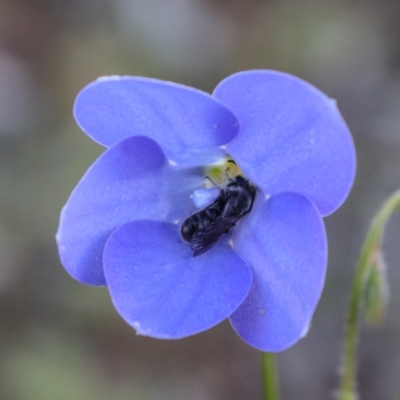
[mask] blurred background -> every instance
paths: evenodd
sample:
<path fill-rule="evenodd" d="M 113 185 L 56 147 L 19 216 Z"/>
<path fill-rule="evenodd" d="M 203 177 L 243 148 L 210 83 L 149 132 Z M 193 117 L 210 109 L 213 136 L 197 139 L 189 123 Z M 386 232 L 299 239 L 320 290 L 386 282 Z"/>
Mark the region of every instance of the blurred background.
<path fill-rule="evenodd" d="M 282 400 L 332 399 L 338 384 L 339 365 L 347 307 L 356 259 L 370 219 L 385 198 L 400 185 L 400 1 L 226 0 L 0 0 L 0 399 L 9 400 L 133 400 L 252 400 L 261 398 L 260 354 L 240 340 L 226 322 L 203 334 L 177 341 L 162 341 L 136 336 L 113 309 L 106 289 L 79 285 L 64 270 L 59 261 L 54 238 L 60 210 L 75 185 L 86 169 L 103 149 L 84 135 L 75 124 L 71 112 L 75 95 L 87 83 L 102 75 L 142 75 L 175 81 L 211 91 L 221 79 L 236 71 L 257 68 L 282 70 L 306 79 L 335 99 L 354 136 L 358 153 L 358 173 L 355 186 L 346 204 L 326 221 L 330 248 L 329 269 L 324 292 L 308 336 L 292 348 L 278 355 Z M 362 327 L 359 361 L 359 385 L 362 400 L 395 399 L 400 391 L 400 290 L 400 219 L 398 215 L 388 225 L 385 246 L 391 292 L 387 318 L 381 328 Z"/>

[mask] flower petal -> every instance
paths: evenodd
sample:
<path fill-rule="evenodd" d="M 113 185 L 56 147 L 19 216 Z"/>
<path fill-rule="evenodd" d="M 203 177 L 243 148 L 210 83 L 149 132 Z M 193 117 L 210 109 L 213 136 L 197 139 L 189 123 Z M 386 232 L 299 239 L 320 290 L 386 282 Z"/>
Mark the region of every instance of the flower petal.
<path fill-rule="evenodd" d="M 181 165 L 191 165 L 195 162 L 199 164 L 205 162 L 210 163 L 221 157 L 221 151 L 216 147 L 227 143 L 235 137 L 238 129 L 236 119 L 228 109 L 207 93 L 188 87 L 173 83 L 138 77 L 104 77 L 94 82 L 85 87 L 77 96 L 74 107 L 74 115 L 81 128 L 93 139 L 106 146 L 111 146 L 124 139 L 131 136 L 141 135 L 150 137 L 160 144 L 168 159 L 172 160 Z"/>
<path fill-rule="evenodd" d="M 209 329 L 229 316 L 240 305 L 247 295 L 251 285 L 251 273 L 249 268 L 239 256 L 227 245 L 223 244 L 198 257 L 192 257 L 192 249 L 179 237 L 177 225 L 150 221 L 136 221 L 124 225 L 112 234 L 105 247 L 104 258 L 105 275 L 113 303 L 120 314 L 139 334 L 157 338 L 174 339 L 185 337 Z"/>
<path fill-rule="evenodd" d="M 89 169 L 75 188 L 62 211 L 57 239 L 60 257 L 65 268 L 76 279 L 84 283 L 98 285 L 105 284 L 102 263 L 102 255 L 105 243 L 112 231 L 122 224 L 131 220 L 141 218 L 153 218 L 160 217 L 165 211 L 166 206 L 162 196 L 163 177 L 161 172 L 166 163 L 165 157 L 157 143 L 146 137 L 137 136 L 125 140 L 103 153 Z"/>
<path fill-rule="evenodd" d="M 234 247 L 240 256 L 251 266 L 253 274 L 253 283 L 249 295 L 241 306 L 231 317 L 231 324 L 243 340 L 260 350 L 274 352 L 286 349 L 305 335 L 323 288 L 327 259 L 327 246 L 324 226 L 319 213 L 314 204 L 304 197 L 294 193 L 282 193 L 271 197 L 266 203 L 259 195 L 254 208 L 241 228 L 234 232 Z"/>
<path fill-rule="evenodd" d="M 258 185 L 265 193 L 272 194 L 287 191 L 298 192 L 313 200 L 323 215 L 329 214 L 339 207 L 348 195 L 355 176 L 355 151 L 350 133 L 337 108 L 336 103 L 314 87 L 300 79 L 284 73 L 272 71 L 248 71 L 230 76 L 219 84 L 214 93 L 215 97 L 219 99 L 233 111 L 238 119 L 240 128 L 240 134 L 226 146 L 228 151 L 252 181 Z"/>

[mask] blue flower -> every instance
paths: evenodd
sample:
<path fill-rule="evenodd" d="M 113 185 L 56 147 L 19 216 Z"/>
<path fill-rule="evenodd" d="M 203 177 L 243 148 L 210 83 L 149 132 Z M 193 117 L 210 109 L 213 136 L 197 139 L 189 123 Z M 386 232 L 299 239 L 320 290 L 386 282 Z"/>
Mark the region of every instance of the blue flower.
<path fill-rule="evenodd" d="M 306 82 L 287 74 L 271 71 L 247 71 L 230 76 L 219 84 L 212 95 L 179 84 L 138 77 L 106 77 L 91 83 L 79 93 L 74 108 L 75 120 L 88 136 L 108 148 L 88 170 L 72 193 L 62 211 L 57 236 L 60 257 L 65 268 L 73 277 L 82 283 L 107 286 L 116 310 L 139 334 L 166 339 L 181 338 L 209 329 L 228 317 L 237 334 L 249 344 L 263 351 L 278 351 L 288 348 L 306 334 L 324 284 L 327 260 L 327 241 L 322 217 L 332 213 L 343 203 L 353 183 L 355 172 L 355 153 L 351 135 L 336 106 L 335 102 Z M 254 208 L 227 234 L 223 235 L 212 249 L 197 257 L 179 234 L 181 224 L 194 210 L 191 194 L 202 187 L 204 176 L 199 174 L 202 167 L 211 165 L 227 155 L 231 156 L 257 190 Z"/>

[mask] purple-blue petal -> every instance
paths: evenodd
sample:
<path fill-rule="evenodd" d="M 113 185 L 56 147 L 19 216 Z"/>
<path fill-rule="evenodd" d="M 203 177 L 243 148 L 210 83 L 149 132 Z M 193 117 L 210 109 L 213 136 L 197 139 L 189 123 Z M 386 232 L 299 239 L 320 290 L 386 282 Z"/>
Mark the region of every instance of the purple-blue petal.
<path fill-rule="evenodd" d="M 280 192 L 289 191 L 300 193 L 313 200 L 323 215 L 328 215 L 338 208 L 348 195 L 355 176 L 355 150 L 349 130 L 337 108 L 336 103 L 313 86 L 298 78 L 284 73 L 272 71 L 248 71 L 233 75 L 221 82 L 215 90 L 214 95 L 233 111 L 239 122 L 240 130 L 236 138 L 227 145 L 227 150 L 251 180 L 266 193 L 273 195 Z"/>
<path fill-rule="evenodd" d="M 163 153 L 157 143 L 146 137 L 138 136 L 124 140 L 101 155 L 95 163 L 91 166 L 73 191 L 61 214 L 57 240 L 61 261 L 66 269 L 74 278 L 83 283 L 98 285 L 105 285 L 102 261 L 103 251 L 106 241 L 111 233 L 119 226 L 124 223 L 139 218 L 158 218 L 166 213 L 166 206 L 162 193 L 163 178 L 162 171 L 167 164 Z"/>
<path fill-rule="evenodd" d="M 193 162 L 214 162 L 221 154 L 217 147 L 227 143 L 235 137 L 238 129 L 236 118 L 224 105 L 207 93 L 183 85 L 146 78 L 145 77 L 109 77 L 101 78 L 85 87 L 77 96 L 74 107 L 74 115 L 78 124 L 91 138 L 105 146 L 111 146 L 128 137 L 139 135 L 147 136 L 158 142 L 162 148 L 167 158 L 181 165 L 193 165 Z"/>
<path fill-rule="evenodd" d="M 241 338 L 249 344 L 263 351 L 277 352 L 288 348 L 304 336 L 307 332 L 313 314 L 321 294 L 325 278 L 327 259 L 327 247 L 325 229 L 319 213 L 314 204 L 301 195 L 293 193 L 282 193 L 271 197 L 267 202 L 258 195 L 254 209 L 233 236 L 235 250 L 251 267 L 253 274 L 253 283 L 249 294 L 245 301 L 231 317 L 231 323 Z"/>
<path fill-rule="evenodd" d="M 106 245 L 104 253 L 104 266 L 106 279 L 113 303 L 119 313 L 139 334 L 164 339 L 176 339 L 192 335 L 210 328 L 227 318 L 243 301 L 247 295 L 251 285 L 251 273 L 249 268 L 241 258 L 225 243 L 196 258 L 192 257 L 192 250 L 179 236 L 179 225 L 150 221 L 136 221 L 122 226 L 112 234 Z"/>

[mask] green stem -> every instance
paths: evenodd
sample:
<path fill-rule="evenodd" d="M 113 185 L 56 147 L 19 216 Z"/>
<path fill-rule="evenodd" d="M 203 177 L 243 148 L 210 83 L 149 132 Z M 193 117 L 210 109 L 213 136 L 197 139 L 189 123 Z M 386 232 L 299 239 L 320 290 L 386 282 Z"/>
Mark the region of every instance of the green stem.
<path fill-rule="evenodd" d="M 263 352 L 262 355 L 263 392 L 264 396 L 263 395 L 264 400 L 279 400 L 278 374 L 277 371 L 275 358 L 274 354 L 270 353 Z"/>
<path fill-rule="evenodd" d="M 371 259 L 374 255 L 374 251 L 379 251 L 382 239 L 382 235 L 385 224 L 388 219 L 396 209 L 400 208 L 400 189 L 389 197 L 382 207 L 374 217 L 362 248 L 357 266 L 352 290 L 347 321 L 342 371 L 342 378 L 339 396 L 340 400 L 357 400 L 355 380 L 356 372 L 356 354 L 358 325 L 360 310 L 364 288 L 370 272 L 371 264 Z"/>

